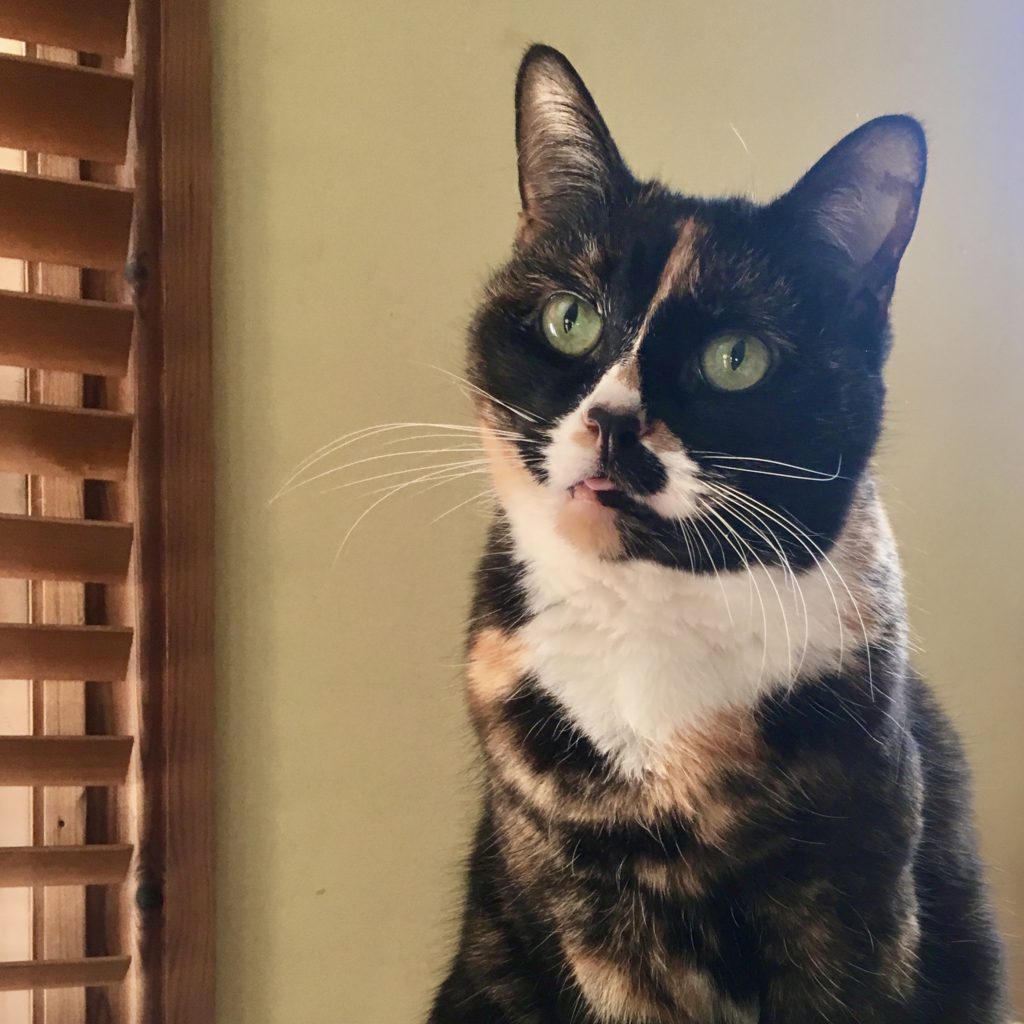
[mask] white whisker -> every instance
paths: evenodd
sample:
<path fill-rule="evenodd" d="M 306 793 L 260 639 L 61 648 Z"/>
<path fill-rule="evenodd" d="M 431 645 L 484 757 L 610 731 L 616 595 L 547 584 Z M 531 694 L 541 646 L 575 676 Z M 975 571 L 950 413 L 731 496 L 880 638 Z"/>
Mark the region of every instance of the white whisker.
<path fill-rule="evenodd" d="M 455 480 L 460 480 L 470 476 L 484 476 L 487 472 L 486 466 L 476 466 L 466 469 L 454 469 L 447 467 L 423 475 L 415 482 L 422 483 L 437 481 L 429 486 L 417 492 L 417 496 L 424 495 L 436 486 Z M 357 498 L 370 498 L 391 489 L 396 483 L 387 483 L 382 487 L 374 487 L 359 494 Z M 331 490 L 338 490 L 336 486 Z"/>
<path fill-rule="evenodd" d="M 712 464 L 713 468 L 730 472 L 745 473 L 771 477 L 791 479 L 807 482 L 829 482 L 838 478 L 838 474 L 831 476 L 820 477 L 785 473 L 738 466 L 727 466 Z"/>
<path fill-rule="evenodd" d="M 800 600 L 804 621 L 804 635 L 800 659 L 795 674 L 790 660 L 790 677 L 796 679 L 806 659 L 810 637 L 810 618 L 802 587 L 782 546 L 766 521 L 753 510 L 747 510 L 764 529 L 754 525 L 737 511 L 737 504 L 741 510 L 744 506 L 736 502 L 732 496 L 722 495 L 723 500 L 729 507 L 732 513 L 759 536 L 766 541 L 779 558 L 781 567 L 790 580 L 794 592 Z M 786 631 L 788 644 L 790 638 L 787 624 Z M 784 624 L 786 619 L 784 608 L 783 610 Z M 780 596 L 776 587 L 776 597 Z M 780 598 L 780 609 L 782 605 Z"/>
<path fill-rule="evenodd" d="M 453 513 L 469 504 L 493 493 L 493 489 L 489 487 L 484 490 L 463 501 L 437 516 L 431 520 L 429 525 L 435 524 Z"/>
<path fill-rule="evenodd" d="M 346 489 L 359 484 L 373 482 L 378 480 L 420 472 L 436 470 L 453 470 L 476 466 L 484 467 L 488 464 L 488 460 L 484 458 L 476 459 L 409 467 L 347 482 L 323 489 L 320 493 L 327 494 Z"/>
<path fill-rule="evenodd" d="M 314 465 L 337 451 L 383 433 L 406 429 L 426 429 L 450 431 L 453 435 L 452 440 L 459 439 L 453 436 L 460 433 L 476 435 L 482 434 L 485 428 L 460 424 L 437 423 L 418 421 L 408 421 L 366 426 L 343 435 L 323 445 L 300 462 L 287 478 L 270 500 L 270 505 L 292 489 L 289 485 Z M 407 443 L 410 438 L 400 438 L 391 443 Z M 502 435 L 513 436 L 514 432 L 500 431 Z"/>
<path fill-rule="evenodd" d="M 767 635 L 768 631 L 768 623 L 766 609 L 761 591 L 748 560 L 741 550 L 733 542 L 731 537 L 735 537 L 745 547 L 753 553 L 751 547 L 718 512 L 712 505 L 705 503 L 703 511 L 714 516 L 723 529 L 721 536 L 734 550 L 742 562 L 749 579 L 756 594 L 761 610 L 763 647 L 762 659 L 759 674 L 759 683 L 762 681 L 767 663 L 768 651 Z"/>
<path fill-rule="evenodd" d="M 419 363 L 421 365 L 441 373 L 461 384 L 470 388 L 482 396 L 529 422 L 536 423 L 541 422 L 538 418 L 520 408 L 500 400 L 482 388 L 462 377 L 448 370 L 429 363 Z"/>
<path fill-rule="evenodd" d="M 808 474 L 808 476 L 826 481 L 838 479 L 842 469 L 842 453 L 838 456 L 836 469 L 831 473 L 800 465 L 777 460 L 758 457 L 740 456 L 722 452 L 697 450 L 692 450 L 692 455 L 734 462 L 755 463 L 774 466 L 784 469 L 788 469 Z M 735 467 L 720 466 L 716 468 L 730 469 Z"/>
<path fill-rule="evenodd" d="M 382 453 L 352 461 L 336 467 L 323 471 L 296 483 L 283 492 L 281 496 L 325 478 L 358 466 L 386 459 L 391 459 L 406 456 L 414 457 L 441 454 L 449 454 L 472 453 L 482 456 L 482 449 L 478 446 L 472 447 L 455 447 L 431 449 L 410 450 L 398 452 Z"/>

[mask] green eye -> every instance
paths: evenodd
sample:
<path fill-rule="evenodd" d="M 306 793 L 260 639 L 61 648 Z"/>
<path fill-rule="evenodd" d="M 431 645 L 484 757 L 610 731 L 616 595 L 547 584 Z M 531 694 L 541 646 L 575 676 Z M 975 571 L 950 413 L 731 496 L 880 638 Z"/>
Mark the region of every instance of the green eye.
<path fill-rule="evenodd" d="M 603 323 L 601 316 L 590 303 L 570 293 L 561 292 L 551 296 L 544 307 L 541 319 L 542 330 L 547 341 L 557 350 L 568 355 L 579 356 L 591 350 L 596 344 L 601 334 Z"/>
<path fill-rule="evenodd" d="M 708 343 L 701 356 L 701 369 L 705 380 L 715 388 L 726 391 L 740 391 L 750 388 L 764 378 L 771 366 L 772 360 L 771 352 L 761 340 L 752 335 L 737 333 L 726 333 L 718 336 Z"/>

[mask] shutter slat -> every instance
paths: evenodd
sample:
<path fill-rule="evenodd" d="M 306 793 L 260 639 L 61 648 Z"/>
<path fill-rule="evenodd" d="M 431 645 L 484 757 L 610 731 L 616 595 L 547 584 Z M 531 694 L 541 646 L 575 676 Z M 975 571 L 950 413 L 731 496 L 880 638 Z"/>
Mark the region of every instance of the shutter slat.
<path fill-rule="evenodd" d="M 93 845 L 87 846 L 15 847 L 0 848 L 0 887 L 53 886 L 78 885 L 105 885 L 121 883 L 125 878 L 131 861 L 132 849 L 131 845 Z"/>
<path fill-rule="evenodd" d="M 115 56 L 123 56 L 126 46 L 129 0 L 0 0 L 0 37 L 52 45 L 69 49 Z"/>
<path fill-rule="evenodd" d="M 0 54 L 0 145 L 34 152 L 68 156 L 117 164 L 125 161 L 132 97 L 132 79 L 126 75 L 68 64 Z"/>
<path fill-rule="evenodd" d="M 106 786 L 124 784 L 134 740 L 130 737 L 89 736 L 85 737 L 49 737 L 0 736 L 0 786 Z"/>
<path fill-rule="evenodd" d="M 123 376 L 127 369 L 134 319 L 132 306 L 75 299 L 64 299 L 0 290 L 0 364 L 110 376 Z"/>
<path fill-rule="evenodd" d="M 72 960 L 44 960 L 0 963 L 0 991 L 102 986 L 123 982 L 131 963 L 131 958 L 126 956 L 94 957 Z"/>
<path fill-rule="evenodd" d="M 74 520 L 0 514 L 0 577 L 109 583 L 123 582 L 128 569 L 133 533 L 131 525 L 91 520 Z"/>
<path fill-rule="evenodd" d="M 119 271 L 123 270 L 126 260 L 132 214 L 132 191 L 111 186 L 64 180 L 14 172 L 0 172 L 0 255 L 26 260 Z"/>
<path fill-rule="evenodd" d="M 0 401 L 0 471 L 75 477 L 104 480 L 121 480 L 125 477 L 132 438 L 133 418 L 127 414 L 85 409 L 76 409 L 14 402 Z"/>
<path fill-rule="evenodd" d="M 132 629 L 109 626 L 67 626 L 6 623 L 0 625 L 0 679 L 53 681 L 76 680 L 99 682 L 113 682 L 125 679 L 133 638 Z"/>

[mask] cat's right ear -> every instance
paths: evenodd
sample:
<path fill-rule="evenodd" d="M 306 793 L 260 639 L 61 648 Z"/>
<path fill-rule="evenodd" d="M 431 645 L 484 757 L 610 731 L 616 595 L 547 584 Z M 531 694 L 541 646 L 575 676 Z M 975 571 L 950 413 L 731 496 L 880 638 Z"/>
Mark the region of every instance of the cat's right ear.
<path fill-rule="evenodd" d="M 556 49 L 536 44 L 526 52 L 519 69 L 516 88 L 516 137 L 522 210 L 517 240 L 526 244 L 554 224 L 570 224 L 595 204 L 608 203 L 617 187 L 629 173 L 588 90 L 568 60 Z"/>

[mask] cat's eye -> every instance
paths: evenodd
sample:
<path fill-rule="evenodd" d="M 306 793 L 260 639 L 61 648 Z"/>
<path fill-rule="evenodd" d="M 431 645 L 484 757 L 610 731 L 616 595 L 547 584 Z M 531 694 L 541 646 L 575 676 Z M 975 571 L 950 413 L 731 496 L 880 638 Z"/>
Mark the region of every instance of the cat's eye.
<path fill-rule="evenodd" d="M 715 388 L 725 391 L 742 391 L 754 386 L 766 376 L 772 364 L 772 354 L 767 345 L 754 335 L 730 332 L 718 335 L 707 344 L 701 355 L 700 366 L 704 379 Z"/>
<path fill-rule="evenodd" d="M 541 317 L 541 328 L 546 340 L 557 350 L 567 355 L 580 356 L 590 351 L 596 344 L 600 337 L 603 325 L 602 317 L 592 304 L 572 293 L 558 292 L 549 298 L 543 309 Z"/>

